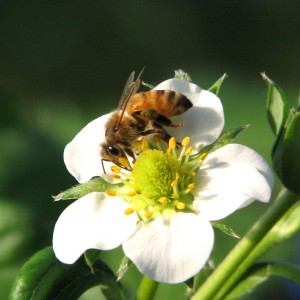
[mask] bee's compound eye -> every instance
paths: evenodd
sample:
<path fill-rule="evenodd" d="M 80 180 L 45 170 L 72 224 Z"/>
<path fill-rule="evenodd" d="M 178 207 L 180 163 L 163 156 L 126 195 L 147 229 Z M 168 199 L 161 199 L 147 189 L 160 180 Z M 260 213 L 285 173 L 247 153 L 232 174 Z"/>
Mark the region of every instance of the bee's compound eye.
<path fill-rule="evenodd" d="M 120 148 L 115 146 L 108 146 L 107 149 L 108 153 L 113 156 L 117 157 L 121 156 L 122 153 L 121 152 Z"/>

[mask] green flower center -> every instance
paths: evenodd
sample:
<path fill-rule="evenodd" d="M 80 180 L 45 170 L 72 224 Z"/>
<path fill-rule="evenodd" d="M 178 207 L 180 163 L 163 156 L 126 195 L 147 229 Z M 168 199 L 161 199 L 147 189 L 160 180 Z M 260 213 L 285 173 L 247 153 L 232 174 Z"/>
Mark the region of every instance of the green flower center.
<path fill-rule="evenodd" d="M 134 166 L 134 168 L 131 174 L 130 179 L 133 183 L 135 188 L 140 191 L 142 195 L 148 198 L 155 199 L 162 197 L 168 197 L 168 198 L 172 196 L 172 189 L 171 185 L 172 181 L 176 179 L 176 173 L 180 173 L 180 165 L 176 157 L 167 154 L 161 151 L 157 150 L 151 150 L 149 149 L 141 153 Z"/>
<path fill-rule="evenodd" d="M 170 139 L 168 148 L 164 153 L 158 143 L 158 149 L 145 149 L 138 157 L 135 163 L 132 171 L 128 174 L 124 173 L 119 167 L 114 166 L 111 170 L 115 173 L 113 177 L 119 178 L 124 184 L 117 192 L 113 191 L 112 194 L 119 196 L 128 202 L 129 207 L 124 213 L 128 215 L 135 212 L 143 222 L 149 222 L 157 217 L 162 216 L 168 218 L 170 214 L 177 211 L 186 212 L 194 212 L 193 203 L 194 197 L 192 191 L 198 184 L 196 175 L 206 155 L 191 155 L 192 147 L 187 148 L 189 141 L 188 137 L 182 141 L 182 147 L 179 153 L 175 138 Z M 111 194 L 108 190 L 107 194 Z"/>

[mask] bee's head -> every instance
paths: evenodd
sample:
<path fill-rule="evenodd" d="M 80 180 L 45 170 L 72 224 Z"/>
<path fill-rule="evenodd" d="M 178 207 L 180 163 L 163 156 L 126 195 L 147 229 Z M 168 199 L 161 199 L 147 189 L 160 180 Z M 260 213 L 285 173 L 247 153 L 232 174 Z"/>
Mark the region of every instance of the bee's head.
<path fill-rule="evenodd" d="M 109 161 L 122 168 L 130 171 L 132 169 L 129 162 L 124 150 L 119 146 L 118 145 L 104 144 L 103 143 L 101 151 L 102 163 L 103 166 L 103 161 Z"/>

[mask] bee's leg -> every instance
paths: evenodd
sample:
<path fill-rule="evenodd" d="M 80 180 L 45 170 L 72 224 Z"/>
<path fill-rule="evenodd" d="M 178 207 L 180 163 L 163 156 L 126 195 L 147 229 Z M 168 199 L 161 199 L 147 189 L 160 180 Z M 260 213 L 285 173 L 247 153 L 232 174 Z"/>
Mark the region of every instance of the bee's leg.
<path fill-rule="evenodd" d="M 142 119 L 146 119 L 151 120 L 164 126 L 173 127 L 179 127 L 184 125 L 182 123 L 176 124 L 172 123 L 172 121 L 167 117 L 163 115 L 158 113 L 155 109 L 144 109 L 146 110 L 134 111 L 131 115 L 139 121 L 142 117 Z"/>
<path fill-rule="evenodd" d="M 146 130 L 140 133 L 141 135 L 146 136 L 152 134 L 157 134 L 161 139 L 167 143 L 168 143 L 170 139 L 172 136 L 168 134 L 166 130 L 159 124 L 158 123 L 154 123 L 153 126 L 153 128 Z"/>

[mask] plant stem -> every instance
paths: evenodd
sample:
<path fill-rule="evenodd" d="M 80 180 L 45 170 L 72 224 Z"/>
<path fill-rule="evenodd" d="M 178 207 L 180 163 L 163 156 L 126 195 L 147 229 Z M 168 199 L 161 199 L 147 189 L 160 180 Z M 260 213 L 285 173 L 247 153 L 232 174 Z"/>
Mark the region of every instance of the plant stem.
<path fill-rule="evenodd" d="M 286 211 L 297 201 L 297 196 L 283 188 L 274 203 L 256 223 L 250 230 L 238 243 L 231 251 L 223 261 L 191 299 L 196 300 L 223 299 L 218 297 L 214 298 L 224 285 L 240 267 L 242 263 L 261 240 Z M 246 270 L 239 269 L 240 277 Z M 236 281 L 231 283 L 231 287 L 232 287 Z"/>
<path fill-rule="evenodd" d="M 136 300 L 152 300 L 154 296 L 159 285 L 159 283 L 152 280 L 145 276 L 144 276 L 139 286 L 136 297 Z"/>

